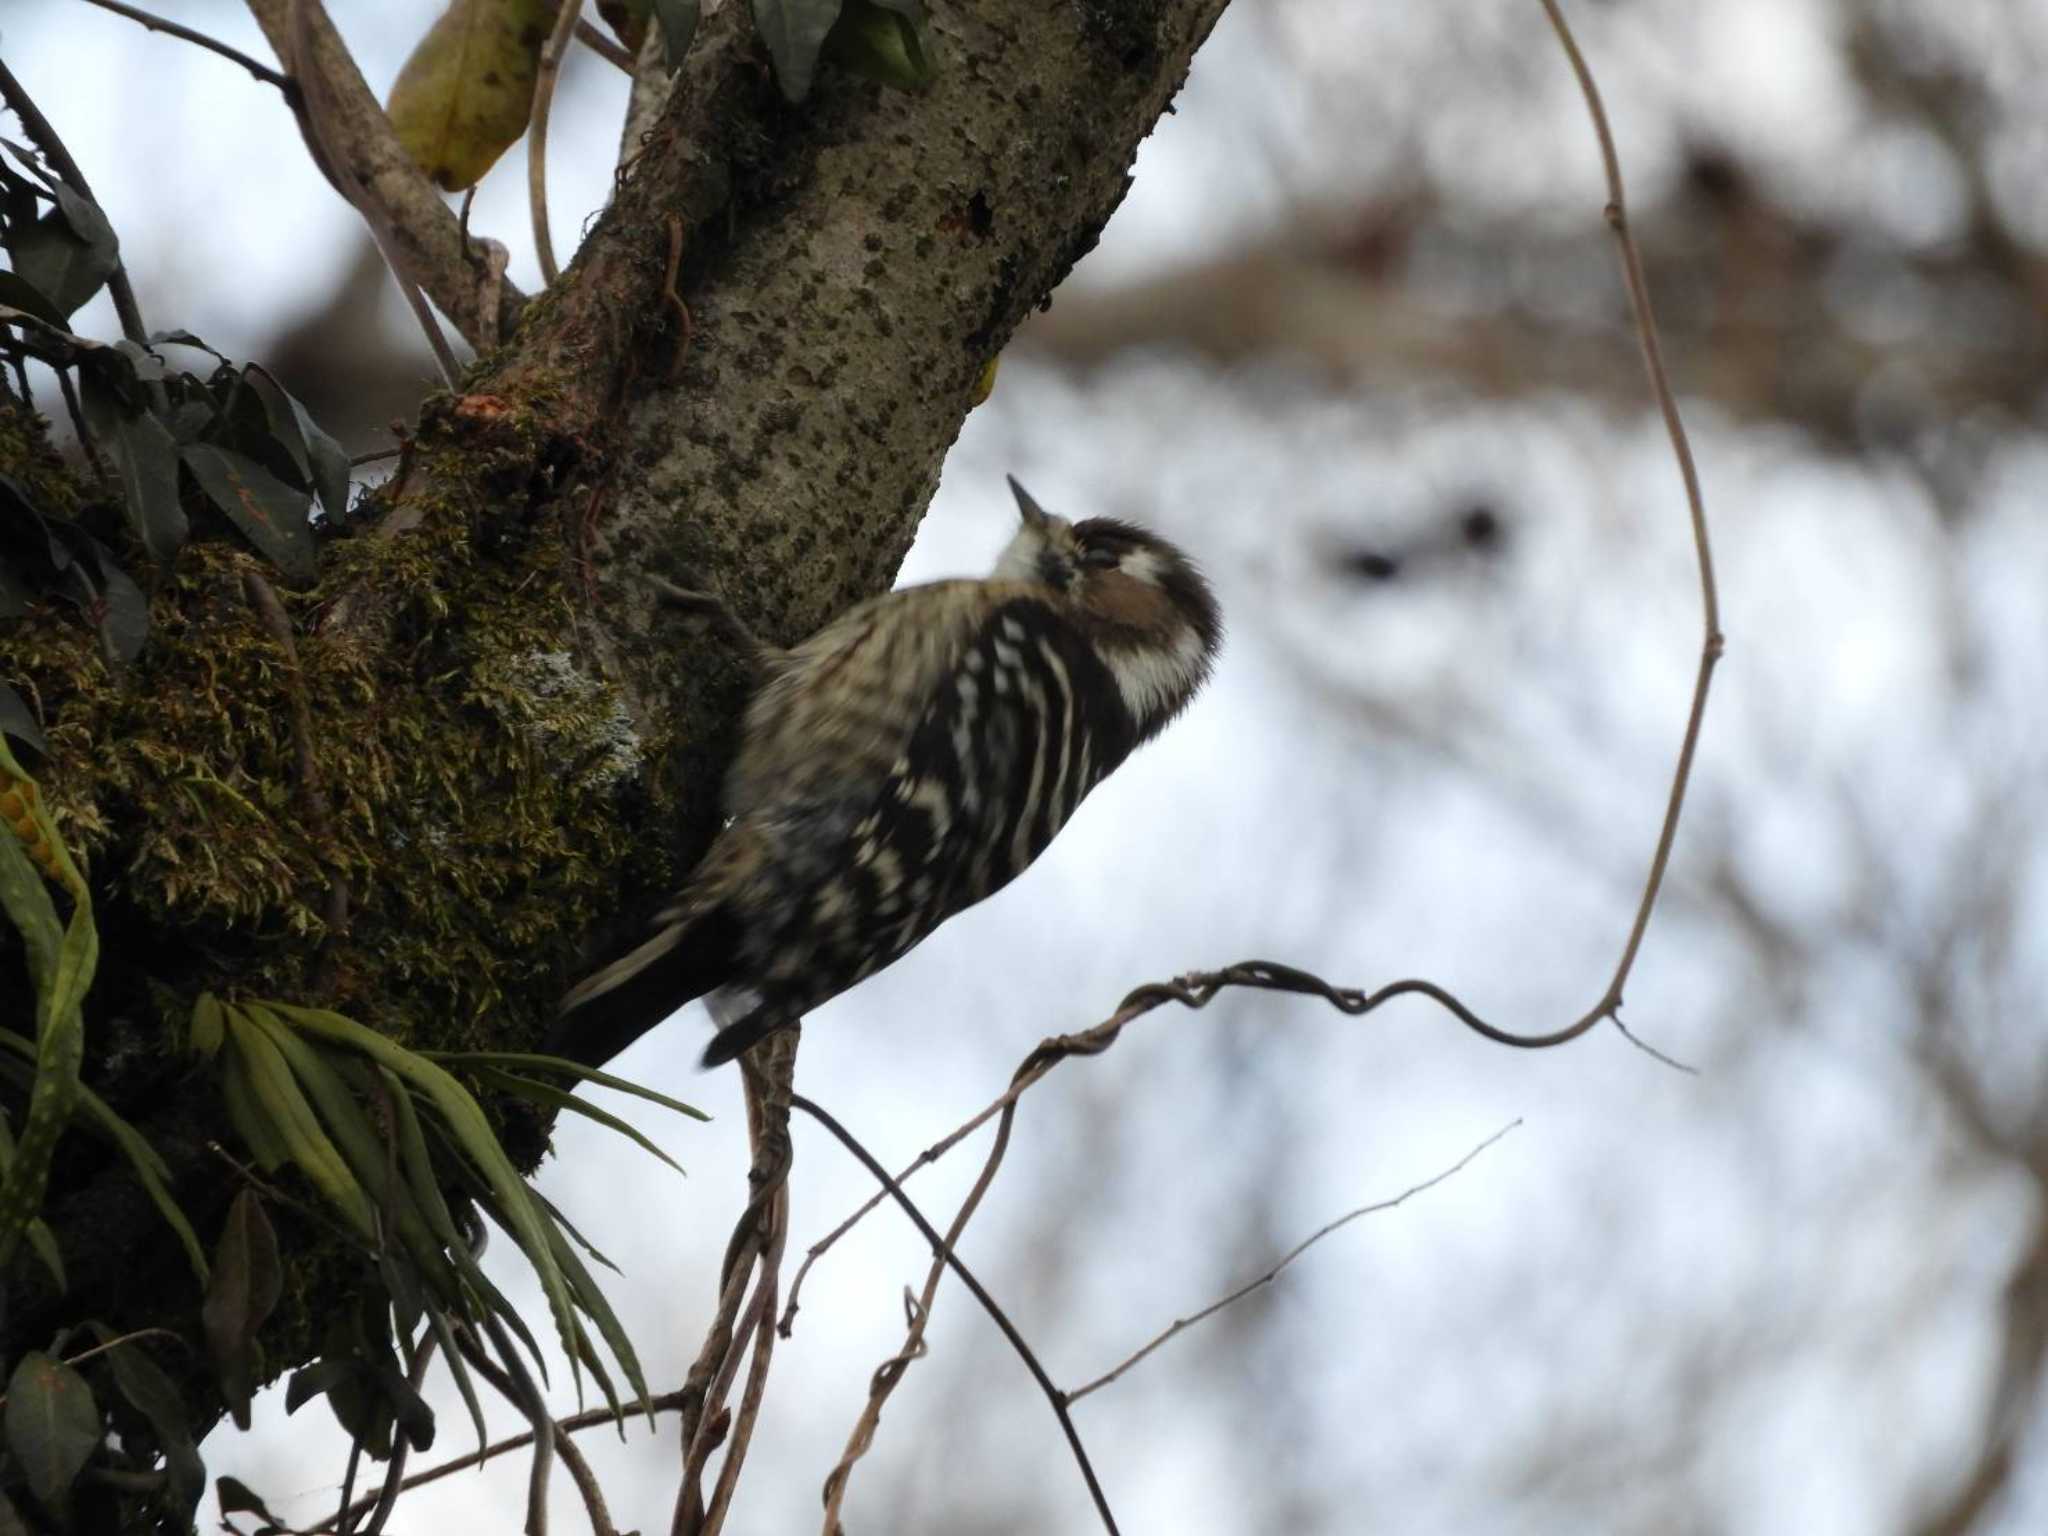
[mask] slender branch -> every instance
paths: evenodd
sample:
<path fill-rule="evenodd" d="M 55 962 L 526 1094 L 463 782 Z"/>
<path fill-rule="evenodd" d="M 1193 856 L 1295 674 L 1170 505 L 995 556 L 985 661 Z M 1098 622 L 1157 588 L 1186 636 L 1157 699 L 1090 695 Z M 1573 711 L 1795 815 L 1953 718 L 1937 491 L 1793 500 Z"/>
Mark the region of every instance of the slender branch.
<path fill-rule="evenodd" d="M 1702 725 L 1713 670 L 1725 648 L 1705 508 L 1694 459 L 1664 368 L 1655 318 L 1639 254 L 1629 227 L 1619 158 L 1598 88 L 1556 0 L 1540 0 L 1577 80 L 1598 140 L 1609 196 L 1605 216 L 1618 244 L 1632 314 L 1640 341 L 1647 377 L 1678 463 L 1693 532 L 1701 589 L 1704 636 L 1696 683 L 1666 811 L 1640 905 L 1606 996 L 1589 1020 L 1618 1014 L 1623 989 L 1638 953 L 1670 859 Z"/>
<path fill-rule="evenodd" d="M 51 124 L 6 65 L 0 59 L 0 100 L 15 113 L 28 137 L 56 173 L 76 194 L 97 205 L 98 201 L 84 175 Z M 107 285 L 126 338 L 137 345 L 146 345 L 148 333 L 124 265 L 117 260 Z"/>
<path fill-rule="evenodd" d="M 630 75 L 634 69 L 634 59 L 630 53 L 589 22 L 579 19 L 575 27 L 575 38 L 622 71 Z M 650 19 L 649 27 L 653 32 L 659 30 Z"/>
<path fill-rule="evenodd" d="M 562 0 L 554 28 L 540 50 L 528 135 L 528 178 L 530 207 L 537 255 L 546 285 L 555 284 L 560 274 L 554 253 L 548 222 L 545 167 L 547 131 L 555 87 L 562 60 L 581 15 L 583 0 Z"/>
<path fill-rule="evenodd" d="M 779 1186 L 770 1216 L 771 1226 L 767 1247 L 761 1258 L 756 1292 L 750 1302 L 740 1335 L 753 1337 L 748 1376 L 729 1438 L 728 1447 L 702 1527 L 706 1533 L 718 1533 L 723 1527 L 751 1441 L 765 1391 L 774 1345 L 778 1277 L 785 1248 L 788 1225 L 788 1190 L 786 1181 Z"/>
<path fill-rule="evenodd" d="M 588 1463 L 565 1430 L 568 1420 L 553 1423 L 549 1443 L 552 1454 L 560 1459 L 569 1472 L 585 1504 L 594 1536 L 617 1536 L 601 1487 Z M 522 1405 L 521 1388 L 513 1378 L 491 1363 L 487 1355 L 479 1350 L 462 1350 L 466 1361 L 502 1396 L 517 1407 Z M 599 1410 L 594 1422 L 617 1421 L 617 1415 L 608 1410 Z M 525 1440 L 533 1442 L 536 1435 L 530 1430 Z M 466 1335 L 458 1334 L 458 1349 L 462 1349 L 461 1341 Z M 479 1454 L 476 1465 L 485 1459 Z"/>
<path fill-rule="evenodd" d="M 288 98 L 294 97 L 296 88 L 291 78 L 227 44 L 191 28 L 139 9 L 120 0 L 86 0 L 92 5 L 135 21 L 151 31 L 160 32 L 189 42 L 240 65 L 257 80 L 285 92 Z"/>
<path fill-rule="evenodd" d="M 78 440 L 96 480 L 105 481 L 109 474 L 93 437 L 85 423 L 81 404 L 68 368 L 54 368 L 61 394 Z M 24 403 L 28 403 L 26 391 L 27 380 L 24 368 L 23 377 Z"/>
<path fill-rule="evenodd" d="M 1062 1427 L 1104 1527 L 1113 1536 L 1119 1530 L 1065 1401 L 1019 1330 L 953 1250 L 958 1235 L 986 1191 L 1009 1133 L 1010 1117 L 1007 1113 L 998 1135 L 996 1153 L 961 1208 L 948 1235 L 943 1238 L 871 1153 L 827 1111 L 801 1095 L 791 1094 L 790 1104 L 816 1120 L 862 1163 L 919 1230 L 933 1249 L 935 1270 L 950 1267 L 1001 1330 L 1044 1393 Z M 851 1462 L 858 1454 L 850 1454 L 835 1471 L 827 1486 L 828 1500 L 825 1530 L 837 1531 L 838 1512 Z M 912 1332 L 920 1338 L 936 1280 L 928 1280 L 923 1303 L 913 1321 Z M 871 1394 L 870 1411 L 876 1418 L 886 1390 Z M 899 1369 L 889 1383 L 890 1389 L 901 1373 Z"/>
<path fill-rule="evenodd" d="M 401 1492 L 441 1479 L 507 1453 L 530 1446 L 536 1438 L 534 1430 L 530 1428 L 489 1444 L 480 1451 L 471 1451 L 405 1478 L 400 1485 Z M 588 1428 L 616 1423 L 616 1416 L 610 1408 L 595 1408 L 554 1421 L 552 1427 L 558 1451 L 563 1437 Z M 655 1413 L 678 1411 L 685 1406 L 686 1393 L 677 1391 L 658 1395 L 650 1401 Z M 353 1504 L 349 1513 L 358 1517 L 375 1507 L 379 1495 L 369 1495 Z"/>
<path fill-rule="evenodd" d="M 1388 1199 L 1356 1208 L 1329 1222 L 1287 1252 L 1277 1263 L 1254 1279 L 1188 1317 L 1178 1319 L 1109 1371 L 1064 1395 L 1069 1405 L 1112 1383 L 1179 1334 L 1194 1327 L 1257 1290 L 1273 1283 L 1279 1275 L 1316 1243 L 1359 1218 L 1391 1209 L 1451 1178 L 1522 1123 L 1519 1118 L 1500 1128 L 1446 1169 Z"/>
<path fill-rule="evenodd" d="M 757 1351 L 747 1390 L 757 1412 L 769 1359 L 760 1352 L 759 1335 L 772 1318 L 788 1218 L 787 1180 L 793 1156 L 788 1130 L 789 1099 L 798 1035 L 792 1029 L 780 1031 L 741 1059 L 752 1160 L 748 1177 L 752 1193 L 731 1234 L 721 1271 L 718 1306 L 683 1391 L 693 1399 L 686 1408 L 682 1433 L 684 1461 L 671 1520 L 671 1536 L 714 1536 L 723 1522 L 752 1431 L 753 1417 L 743 1397 L 741 1420 L 708 1507 L 702 1495 L 703 1472 L 711 1455 L 735 1427 L 723 1406 L 750 1340 Z"/>

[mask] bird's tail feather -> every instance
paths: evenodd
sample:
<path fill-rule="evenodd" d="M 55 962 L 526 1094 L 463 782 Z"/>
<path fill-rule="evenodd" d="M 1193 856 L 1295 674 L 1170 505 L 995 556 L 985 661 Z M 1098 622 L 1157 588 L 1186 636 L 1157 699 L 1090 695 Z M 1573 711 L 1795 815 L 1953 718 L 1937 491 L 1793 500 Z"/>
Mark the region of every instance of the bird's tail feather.
<path fill-rule="evenodd" d="M 543 1049 L 593 1068 L 602 1065 L 691 1001 L 726 982 L 732 964 L 736 927 L 721 908 L 671 921 L 635 949 L 586 978 L 564 997 L 559 1014 Z"/>

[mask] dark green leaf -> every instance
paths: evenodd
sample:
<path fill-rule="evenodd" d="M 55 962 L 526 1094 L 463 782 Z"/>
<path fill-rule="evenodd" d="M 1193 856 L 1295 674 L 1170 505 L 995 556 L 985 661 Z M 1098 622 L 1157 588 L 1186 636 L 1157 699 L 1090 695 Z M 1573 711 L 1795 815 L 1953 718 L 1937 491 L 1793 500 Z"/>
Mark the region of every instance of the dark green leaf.
<path fill-rule="evenodd" d="M 935 75 L 929 52 L 925 10 L 921 0 L 845 0 L 845 7 L 829 37 L 826 50 L 834 62 L 856 74 L 900 90 L 916 91 L 928 86 Z"/>
<path fill-rule="evenodd" d="M 672 73 L 681 67 L 700 20 L 700 0 L 652 0 L 653 15 L 662 32 L 666 68 Z"/>
<path fill-rule="evenodd" d="M 359 1362 L 351 1357 L 321 1359 L 292 1375 L 286 1388 L 285 1407 L 287 1415 L 293 1414 L 306 1402 L 331 1390 L 337 1385 L 358 1374 L 361 1369 Z"/>
<path fill-rule="evenodd" d="M 4 1494 L 0 1494 L 0 1536 L 33 1536 L 31 1530 L 12 1501 Z"/>
<path fill-rule="evenodd" d="M 479 1454 L 487 1444 L 487 1430 L 480 1402 L 470 1373 L 444 1316 L 438 1308 L 430 1306 L 427 1314 L 429 1323 L 440 1344 L 441 1351 L 469 1411 L 477 1436 Z"/>
<path fill-rule="evenodd" d="M 61 330 L 68 328 L 68 318 L 41 290 L 13 271 L 0 271 L 0 303 L 22 311 Z"/>
<path fill-rule="evenodd" d="M 778 82 L 788 102 L 800 102 L 809 92 L 821 48 L 840 12 L 842 0 L 751 0 L 756 30 L 768 49 Z"/>
<path fill-rule="evenodd" d="M 57 206 L 15 236 L 12 252 L 14 273 L 38 290 L 61 315 L 68 317 L 96 294 L 119 264 L 118 241 L 100 209 L 61 183 L 56 189 Z"/>
<path fill-rule="evenodd" d="M 196 1449 L 183 1400 L 170 1378 L 135 1339 L 116 1344 L 105 1356 L 119 1392 L 148 1422 L 164 1455 L 174 1500 L 180 1508 L 190 1509 L 197 1501 L 204 1487 L 204 1469 Z M 106 1325 L 96 1322 L 89 1325 L 102 1344 L 114 1343 L 117 1337 Z"/>
<path fill-rule="evenodd" d="M 216 1479 L 216 1493 L 221 1513 L 225 1515 L 240 1512 L 254 1513 L 264 1523 L 267 1530 L 287 1530 L 267 1508 L 259 1497 L 237 1478 L 222 1476 Z"/>
<path fill-rule="evenodd" d="M 248 456 L 206 444 L 191 443 L 178 449 L 179 456 L 191 471 L 207 497 L 293 582 L 310 583 L 315 576 L 315 550 L 308 518 L 310 496 L 284 483 Z"/>
<path fill-rule="evenodd" d="M 145 347 L 125 339 L 112 343 L 112 349 L 127 359 L 136 378 L 141 381 L 151 383 L 163 382 L 167 372 L 164 361 Z"/>
<path fill-rule="evenodd" d="M 425 1451 L 431 1448 L 436 1432 L 436 1420 L 432 1409 L 395 1364 L 379 1364 L 378 1369 L 378 1387 L 393 1413 L 396 1426 L 414 1451 Z"/>
<path fill-rule="evenodd" d="M 520 1097 L 545 1109 L 579 1114 L 627 1138 L 681 1174 L 685 1171 L 656 1144 L 631 1124 L 587 1100 L 581 1099 L 555 1086 L 516 1074 L 492 1068 L 483 1068 L 479 1075 L 489 1085 Z"/>
<path fill-rule="evenodd" d="M 329 516 L 339 519 L 347 514 L 350 485 L 350 460 L 338 442 L 317 425 L 301 403 L 288 396 L 305 441 L 311 465 L 312 483 Z"/>
<path fill-rule="evenodd" d="M 249 1427 L 249 1401 L 254 1389 L 258 1366 L 257 1333 L 278 1302 L 283 1284 L 275 1232 L 253 1191 L 244 1188 L 232 1203 L 216 1254 L 202 1318 L 210 1354 L 228 1406 L 239 1429 Z"/>
<path fill-rule="evenodd" d="M 76 1370 L 39 1350 L 26 1351 L 9 1380 L 5 1416 L 6 1439 L 14 1460 L 38 1500 L 61 1509 L 75 1478 L 104 1436 L 99 1414 L 90 1386 Z"/>
<path fill-rule="evenodd" d="M 711 1117 L 706 1112 L 644 1085 L 562 1057 L 526 1052 L 426 1052 L 427 1058 L 441 1063 L 556 1072 L 569 1077 L 644 1099 L 699 1121 L 709 1121 Z"/>
<path fill-rule="evenodd" d="M 280 478 L 304 489 L 313 488 L 313 474 L 305 456 L 305 434 L 299 431 L 299 419 L 291 407 L 291 396 L 255 362 L 249 362 L 228 404 L 227 415 L 239 426 L 232 444 Z"/>
<path fill-rule="evenodd" d="M 189 330 L 176 328 L 152 333 L 147 337 L 151 345 L 180 345 L 204 351 L 223 361 L 222 355 Z"/>
<path fill-rule="evenodd" d="M 221 1003 L 212 992 L 203 992 L 193 1005 L 188 1040 L 188 1047 L 199 1055 L 210 1058 L 216 1055 L 225 1038 L 225 1021 Z"/>
<path fill-rule="evenodd" d="M 47 757 L 49 750 L 48 745 L 27 705 L 11 686 L 0 682 L 0 731 Z"/>
<path fill-rule="evenodd" d="M 81 374 L 81 400 L 88 429 L 118 466 L 129 523 L 154 559 L 166 564 L 187 539 L 189 526 L 178 499 L 177 446 L 163 423 L 145 410 L 127 408 L 96 371 Z"/>
<path fill-rule="evenodd" d="M 149 617 L 147 601 L 139 587 L 119 566 L 105 546 L 93 539 L 92 546 L 101 579 L 101 598 L 104 608 L 98 622 L 110 654 L 122 662 L 133 661 L 142 649 L 149 631 Z"/>

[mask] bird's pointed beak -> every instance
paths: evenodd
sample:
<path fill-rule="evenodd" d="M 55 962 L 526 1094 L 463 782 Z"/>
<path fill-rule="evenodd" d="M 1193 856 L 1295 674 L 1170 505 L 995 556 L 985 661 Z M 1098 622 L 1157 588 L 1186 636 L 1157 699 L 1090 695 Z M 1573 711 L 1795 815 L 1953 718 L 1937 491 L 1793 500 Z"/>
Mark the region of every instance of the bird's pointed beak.
<path fill-rule="evenodd" d="M 1048 520 L 1049 515 L 1013 476 L 1007 476 L 1008 483 L 1017 501 L 1022 522 L 1028 527 L 1042 528 Z"/>

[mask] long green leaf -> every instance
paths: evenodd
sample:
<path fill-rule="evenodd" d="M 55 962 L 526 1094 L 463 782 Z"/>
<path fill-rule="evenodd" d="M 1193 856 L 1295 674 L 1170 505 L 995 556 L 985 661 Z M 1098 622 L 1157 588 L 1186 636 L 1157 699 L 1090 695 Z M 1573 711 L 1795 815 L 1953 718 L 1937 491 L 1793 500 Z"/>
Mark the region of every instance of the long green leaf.
<path fill-rule="evenodd" d="M 539 1276 L 565 1350 L 574 1351 L 573 1319 L 568 1292 L 546 1235 L 552 1226 L 543 1219 L 524 1182 L 509 1162 L 480 1107 L 466 1089 L 443 1069 L 375 1031 L 331 1011 L 278 1004 L 276 1009 L 299 1027 L 353 1047 L 422 1090 L 446 1122 L 461 1149 L 489 1186 L 508 1233 L 523 1251 Z"/>
<path fill-rule="evenodd" d="M 537 1053 L 501 1052 L 422 1052 L 432 1061 L 460 1065 L 485 1066 L 508 1070 L 534 1070 L 554 1072 L 640 1098 L 701 1122 L 709 1122 L 712 1118 L 708 1113 L 638 1082 L 620 1077 L 561 1057 Z"/>
<path fill-rule="evenodd" d="M 374 1242 L 375 1226 L 369 1198 L 326 1133 L 274 1038 L 283 1031 L 270 1010 L 259 1005 L 231 1004 L 225 1007 L 229 1036 L 246 1067 L 258 1109 L 271 1121 L 297 1166 L 366 1242 Z"/>
<path fill-rule="evenodd" d="M 686 1171 L 649 1138 L 625 1120 L 589 1102 L 551 1085 L 513 1073 L 487 1067 L 478 1069 L 479 1080 L 543 1107 L 581 1115 L 627 1138 L 680 1174 Z"/>
<path fill-rule="evenodd" d="M 18 764 L 4 734 L 0 734 L 0 787 L 23 806 L 23 819 L 48 850 L 54 871 L 72 897 L 73 911 L 60 933 L 55 908 L 40 872 L 12 827 L 0 831 L 0 901 L 22 935 L 37 998 L 37 1072 L 13 1159 L 0 1186 L 0 1267 L 5 1264 L 40 1209 L 55 1148 L 74 1106 L 84 1048 L 82 1002 L 92 982 L 98 955 L 98 936 L 88 891 L 41 802 L 34 782 Z"/>

